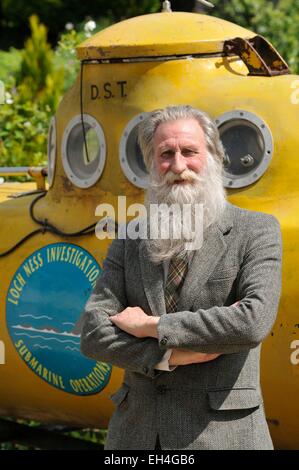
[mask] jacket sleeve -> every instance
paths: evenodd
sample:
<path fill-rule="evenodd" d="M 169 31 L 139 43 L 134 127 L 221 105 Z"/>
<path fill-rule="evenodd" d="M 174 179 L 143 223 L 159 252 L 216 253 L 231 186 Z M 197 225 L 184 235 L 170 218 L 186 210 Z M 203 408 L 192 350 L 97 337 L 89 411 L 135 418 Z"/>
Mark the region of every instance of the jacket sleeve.
<path fill-rule="evenodd" d="M 158 324 L 158 340 L 161 347 L 167 348 L 182 348 L 205 353 L 233 353 L 258 346 L 270 332 L 276 317 L 281 289 L 281 268 L 282 246 L 280 225 L 274 216 L 265 215 L 254 224 L 254 230 L 248 228 L 249 236 L 245 253 L 237 278 L 237 299 L 241 301 L 238 306 L 217 306 L 207 309 L 200 309 L 194 312 L 187 311 L 177 312 L 162 316 Z"/>
<path fill-rule="evenodd" d="M 160 362 L 165 353 L 164 349 L 160 348 L 156 338 L 136 338 L 120 329 L 109 320 L 109 316 L 124 310 L 127 306 L 124 271 L 124 240 L 117 239 L 112 242 L 105 260 L 103 273 L 98 279 L 95 287 L 85 307 L 81 321 L 81 352 L 86 356 L 98 361 L 110 363 L 121 368 L 140 373 L 152 378 L 156 377 L 159 372 L 155 370 L 155 365 Z"/>

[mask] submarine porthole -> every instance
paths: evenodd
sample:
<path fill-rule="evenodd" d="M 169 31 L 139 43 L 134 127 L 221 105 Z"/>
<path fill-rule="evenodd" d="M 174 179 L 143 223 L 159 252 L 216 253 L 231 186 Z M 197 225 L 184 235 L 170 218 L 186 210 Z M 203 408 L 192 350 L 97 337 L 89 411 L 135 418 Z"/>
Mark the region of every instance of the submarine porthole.
<path fill-rule="evenodd" d="M 265 122 L 255 114 L 245 111 L 236 110 L 236 111 L 227 112 L 220 116 L 215 121 L 218 127 L 221 139 L 225 152 L 225 157 L 223 174 L 224 186 L 231 188 L 240 188 L 245 187 L 257 181 L 266 171 L 271 161 L 274 146 L 271 131 Z"/>
<path fill-rule="evenodd" d="M 48 156 L 48 179 L 49 187 L 51 187 L 53 182 L 55 170 L 56 162 L 56 121 L 55 117 L 52 117 L 50 123 L 48 135 L 48 148 L 47 152 Z"/>
<path fill-rule="evenodd" d="M 133 118 L 126 127 L 122 135 L 120 143 L 119 152 L 120 164 L 125 175 L 131 183 L 140 188 L 146 188 L 148 184 L 148 173 L 145 165 L 140 147 L 138 141 L 138 125 L 148 113 L 141 113 Z"/>
<path fill-rule="evenodd" d="M 69 123 L 64 132 L 62 142 L 62 161 L 66 174 L 73 184 L 80 188 L 88 188 L 96 183 L 99 179 L 103 171 L 106 159 L 106 145 L 104 133 L 98 121 L 88 114 L 83 114 L 83 123 L 80 115 L 74 117 Z"/>

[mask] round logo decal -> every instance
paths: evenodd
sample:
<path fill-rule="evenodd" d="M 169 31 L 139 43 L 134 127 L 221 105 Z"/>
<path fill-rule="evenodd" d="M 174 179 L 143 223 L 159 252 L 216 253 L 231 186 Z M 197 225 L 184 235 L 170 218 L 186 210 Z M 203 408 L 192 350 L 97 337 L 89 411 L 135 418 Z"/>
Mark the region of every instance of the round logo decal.
<path fill-rule="evenodd" d="M 18 353 L 30 369 L 49 384 L 63 391 L 78 395 L 88 395 L 97 393 L 105 387 L 109 380 L 112 368 L 110 364 L 94 361 L 84 357 L 80 351 L 80 318 L 85 305 L 95 285 L 101 269 L 95 259 L 85 250 L 77 245 L 66 243 L 58 243 L 48 245 L 35 252 L 26 259 L 15 274 L 10 284 L 6 300 L 7 325 L 12 340 Z"/>

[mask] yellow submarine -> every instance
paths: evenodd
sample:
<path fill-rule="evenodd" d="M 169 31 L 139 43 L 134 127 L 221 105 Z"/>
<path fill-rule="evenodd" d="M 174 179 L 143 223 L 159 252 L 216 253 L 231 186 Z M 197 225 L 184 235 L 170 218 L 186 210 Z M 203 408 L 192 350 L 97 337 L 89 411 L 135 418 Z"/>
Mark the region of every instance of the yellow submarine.
<path fill-rule="evenodd" d="M 278 316 L 273 330 L 262 347 L 262 386 L 268 423 L 277 449 L 299 449 L 299 322 L 296 307 L 299 303 L 297 270 L 299 259 L 297 242 L 299 238 L 298 155 L 299 77 L 291 74 L 286 63 L 266 39 L 227 21 L 201 14 L 171 11 L 166 1 L 162 12 L 128 19 L 113 25 L 89 38 L 76 49 L 81 65 L 80 73 L 73 87 L 67 92 L 50 124 L 48 147 L 48 168 L 0 168 L 0 207 L 0 417 L 35 419 L 42 423 L 59 423 L 82 427 L 106 428 L 114 407 L 109 396 L 121 385 L 123 371 L 111 365 L 87 359 L 81 355 L 78 319 L 101 271 L 111 238 L 98 239 L 94 229 L 101 215 L 95 209 L 101 203 L 113 204 L 118 222 L 118 196 L 125 196 L 127 205 L 142 201 L 147 182 L 147 174 L 137 141 L 137 127 L 148 111 L 171 104 L 191 104 L 209 113 L 217 123 L 226 152 L 226 159 L 223 176 L 229 200 L 241 207 L 273 214 L 281 223 L 284 244 L 283 261 L 283 289 Z M 5 175 L 25 173 L 32 175 L 36 183 L 5 183 Z"/>

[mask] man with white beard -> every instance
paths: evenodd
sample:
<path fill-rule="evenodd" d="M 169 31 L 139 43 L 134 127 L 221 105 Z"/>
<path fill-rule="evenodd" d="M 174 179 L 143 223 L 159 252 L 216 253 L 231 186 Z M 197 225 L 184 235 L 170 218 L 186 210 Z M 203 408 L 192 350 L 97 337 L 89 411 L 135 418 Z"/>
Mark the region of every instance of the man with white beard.
<path fill-rule="evenodd" d="M 140 126 L 139 139 L 145 163 L 149 171 L 149 188 L 146 195 L 149 230 L 165 226 L 165 212 L 158 213 L 158 221 L 149 215 L 153 204 L 178 205 L 182 213 L 186 205 L 191 205 L 191 219 L 169 215 L 172 229 L 167 239 L 113 240 L 104 264 L 104 270 L 85 308 L 80 349 L 86 356 L 125 368 L 123 385 L 111 398 L 117 407 L 110 421 L 105 449 L 273 449 L 264 411 L 259 372 L 261 343 L 271 330 L 277 313 L 281 284 L 281 237 L 279 224 L 273 216 L 236 207 L 226 201 L 221 175 L 224 154 L 217 128 L 209 116 L 190 106 L 173 106 L 151 112 Z M 197 244 L 198 233 L 192 229 L 197 221 L 196 205 L 204 206 L 201 217 L 202 245 Z"/>
<path fill-rule="evenodd" d="M 158 228 L 163 227 L 163 223 L 173 229 L 168 239 L 156 238 L 150 238 L 151 259 L 157 263 L 171 258 L 176 254 L 190 254 L 185 246 L 199 234 L 193 229 L 198 226 L 203 231 L 219 218 L 225 206 L 225 193 L 222 181 L 222 166 L 223 150 L 219 139 L 207 116 L 194 110 L 198 120 L 182 118 L 174 121 L 162 122 L 157 129 L 153 140 L 156 150 L 153 160 L 151 157 L 151 150 L 146 143 L 146 139 L 151 140 L 151 131 L 146 120 L 140 128 L 140 143 L 144 153 L 146 165 L 149 169 L 149 186 L 145 199 L 149 225 L 154 224 L 156 229 L 156 220 L 151 221 L 152 205 L 164 206 L 179 205 L 181 216 L 191 206 L 192 218 L 175 217 L 169 219 L 167 209 L 159 211 Z M 208 132 L 213 133 L 211 140 L 214 144 L 210 149 L 206 148 L 204 132 L 202 126 L 206 126 Z M 203 206 L 200 223 L 195 218 L 195 210 L 196 204 Z M 168 117 L 176 109 L 184 116 L 183 108 L 170 108 Z M 173 233 L 183 236 L 177 238 L 172 238 Z M 214 158 L 211 153 L 215 154 Z"/>

